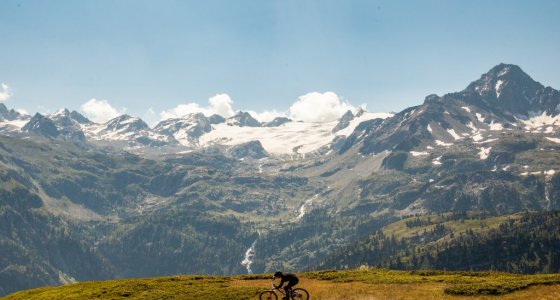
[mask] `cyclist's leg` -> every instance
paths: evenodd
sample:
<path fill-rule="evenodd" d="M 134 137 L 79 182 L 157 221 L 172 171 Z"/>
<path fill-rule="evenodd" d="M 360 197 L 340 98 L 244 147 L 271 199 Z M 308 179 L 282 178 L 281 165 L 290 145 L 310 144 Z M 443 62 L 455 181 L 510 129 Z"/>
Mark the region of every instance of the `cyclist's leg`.
<path fill-rule="evenodd" d="M 299 282 L 288 282 L 288 283 L 284 288 L 285 293 L 286 291 L 286 299 L 290 299 L 289 297 L 291 293 L 292 289 L 292 287 L 296 285 Z"/>

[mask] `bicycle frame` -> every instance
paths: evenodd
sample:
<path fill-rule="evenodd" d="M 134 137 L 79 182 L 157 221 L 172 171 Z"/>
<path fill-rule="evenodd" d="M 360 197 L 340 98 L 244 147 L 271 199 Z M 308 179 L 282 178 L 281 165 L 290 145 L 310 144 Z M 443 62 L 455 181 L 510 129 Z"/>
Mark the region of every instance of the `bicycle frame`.
<path fill-rule="evenodd" d="M 280 287 L 276 287 L 274 283 L 274 277 L 271 281 L 271 289 L 264 291 L 260 293 L 259 299 L 273 299 L 278 299 L 276 294 L 275 291 L 278 291 L 281 295 L 285 297 L 289 297 L 289 299 L 305 299 L 308 300 L 309 298 L 309 292 L 302 288 L 290 289 L 289 293 L 287 293 Z M 262 296 L 264 295 L 269 295 L 264 298 Z M 271 295 L 275 295 L 273 296 L 275 297 L 271 298 Z M 305 297 L 301 298 L 302 296 L 306 296 Z"/>
<path fill-rule="evenodd" d="M 274 291 L 272 292 L 277 291 L 281 293 L 281 294 L 285 296 L 286 294 L 283 290 L 282 288 L 276 288 L 276 286 L 274 284 L 274 277 L 271 281 L 271 285 L 272 287 L 271 291 Z"/>

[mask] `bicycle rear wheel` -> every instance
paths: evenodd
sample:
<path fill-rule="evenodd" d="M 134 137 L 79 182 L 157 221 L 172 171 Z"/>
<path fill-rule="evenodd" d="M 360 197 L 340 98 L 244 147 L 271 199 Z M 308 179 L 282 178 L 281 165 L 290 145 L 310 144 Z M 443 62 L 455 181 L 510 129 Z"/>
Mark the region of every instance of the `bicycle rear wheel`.
<path fill-rule="evenodd" d="M 272 291 L 265 291 L 261 293 L 260 292 L 259 299 L 262 300 L 276 300 L 278 299 L 277 294 Z"/>
<path fill-rule="evenodd" d="M 292 299 L 301 300 L 308 300 L 309 298 L 309 294 L 305 289 L 301 288 L 297 288 L 292 290 Z"/>

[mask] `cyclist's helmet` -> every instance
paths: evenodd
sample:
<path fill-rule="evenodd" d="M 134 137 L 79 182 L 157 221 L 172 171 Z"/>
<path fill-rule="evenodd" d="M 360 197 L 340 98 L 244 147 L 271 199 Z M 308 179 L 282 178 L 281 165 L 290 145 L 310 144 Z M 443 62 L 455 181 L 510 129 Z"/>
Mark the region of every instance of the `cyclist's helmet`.
<path fill-rule="evenodd" d="M 282 272 L 278 271 L 274 273 L 274 276 L 275 278 L 282 277 Z"/>

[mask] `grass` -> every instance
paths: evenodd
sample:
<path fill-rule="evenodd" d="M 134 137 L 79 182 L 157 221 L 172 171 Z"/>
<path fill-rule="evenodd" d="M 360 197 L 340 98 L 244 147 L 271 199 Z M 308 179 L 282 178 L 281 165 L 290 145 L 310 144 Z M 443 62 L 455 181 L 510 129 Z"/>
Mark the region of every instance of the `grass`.
<path fill-rule="evenodd" d="M 58 287 L 47 287 L 24 291 L 15 293 L 2 299 L 35 299 L 39 300 L 56 299 L 218 299 L 255 299 L 260 289 L 256 287 L 240 287 L 230 286 L 231 279 L 224 277 L 192 276 L 174 276 L 149 279 L 130 279 L 94 282 L 87 282 Z"/>
<path fill-rule="evenodd" d="M 307 273 L 306 277 L 315 279 L 326 280 L 330 280 L 336 282 L 361 282 L 371 284 L 409 284 L 432 283 L 440 283 L 445 284 L 443 292 L 450 295 L 501 295 L 524 289 L 536 285 L 560 285 L 560 274 L 521 275 L 496 272 L 457 272 L 435 271 L 395 271 L 380 269 L 360 268 L 362 269 L 347 271 L 323 271 Z"/>
<path fill-rule="evenodd" d="M 299 274 L 301 279 L 299 286 L 306 288 L 314 299 L 332 300 L 337 299 L 473 299 L 526 299 L 530 298 L 547 299 L 560 299 L 560 274 L 522 275 L 492 272 L 402 271 L 395 271 L 363 267 L 359 269 L 344 271 L 318 271 Z M 259 292 L 270 288 L 270 274 L 228 277 L 204 276 L 179 276 L 139 279 L 128 279 L 94 282 L 86 282 L 58 287 L 46 287 L 14 293 L 2 299 L 6 300 L 29 299 L 35 300 L 44 299 L 219 299 L 257 299 Z"/>
<path fill-rule="evenodd" d="M 476 212 L 469 212 L 467 218 L 454 220 L 447 220 L 447 217 L 451 215 L 451 213 L 447 213 L 439 215 L 435 214 L 428 214 L 417 217 L 412 217 L 406 218 L 388 225 L 382 229 L 383 233 L 387 236 L 391 236 L 394 235 L 397 239 L 404 238 L 408 238 L 422 233 L 424 230 L 429 231 L 435 228 L 436 225 L 444 225 L 447 230 L 455 235 L 471 230 L 476 233 L 486 232 L 499 227 L 499 225 L 509 220 L 516 220 L 522 217 L 522 213 L 502 216 L 490 217 L 486 216 L 479 218 Z M 428 224 L 421 226 L 406 227 L 406 222 L 413 221 L 417 219 Z"/>

